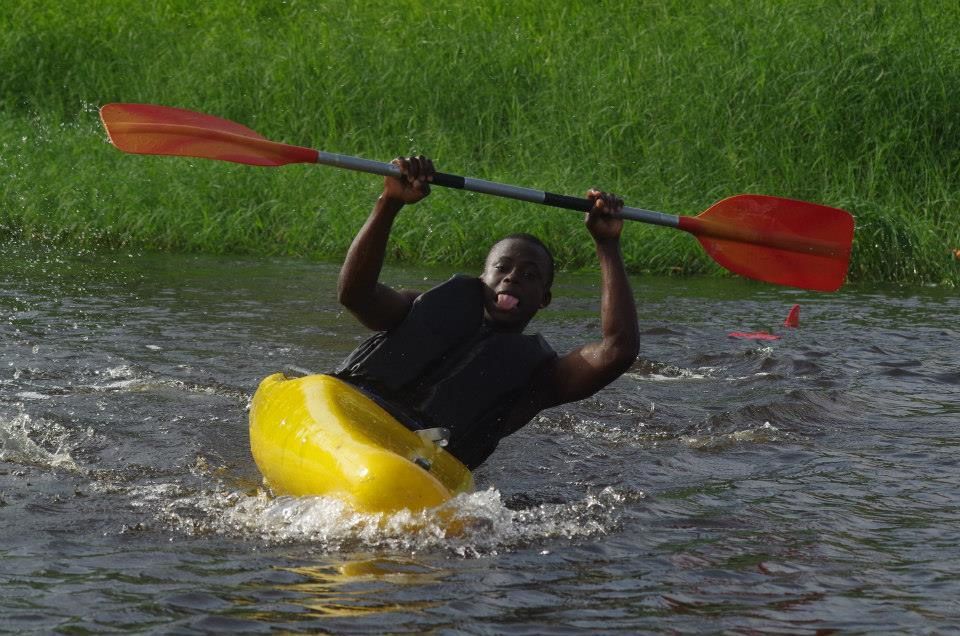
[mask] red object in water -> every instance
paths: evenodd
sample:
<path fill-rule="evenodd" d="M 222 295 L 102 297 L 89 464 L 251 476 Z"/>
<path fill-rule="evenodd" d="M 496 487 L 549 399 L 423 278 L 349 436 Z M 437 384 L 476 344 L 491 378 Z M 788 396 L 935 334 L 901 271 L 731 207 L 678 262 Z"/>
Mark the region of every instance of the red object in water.
<path fill-rule="evenodd" d="M 799 320 L 800 306 L 796 303 L 791 309 L 788 314 L 782 326 L 793 328 L 799 327 Z"/>
<path fill-rule="evenodd" d="M 728 337 L 753 340 L 763 340 L 768 341 L 780 339 L 781 336 L 766 332 L 732 332 L 728 334 Z M 795 328 L 799 327 L 799 320 L 800 306 L 796 303 L 790 310 L 783 324 L 784 327 Z"/>
<path fill-rule="evenodd" d="M 776 340 L 781 338 L 781 336 L 765 332 L 732 332 L 727 335 L 733 338 L 755 340 Z"/>

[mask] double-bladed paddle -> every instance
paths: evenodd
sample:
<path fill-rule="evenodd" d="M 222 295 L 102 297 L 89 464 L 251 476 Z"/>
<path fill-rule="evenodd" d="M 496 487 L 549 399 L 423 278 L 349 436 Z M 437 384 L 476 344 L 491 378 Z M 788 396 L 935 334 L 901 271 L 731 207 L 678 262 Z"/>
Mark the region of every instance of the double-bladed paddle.
<path fill-rule="evenodd" d="M 743 194 L 722 199 L 697 216 L 679 216 L 625 206 L 619 215 L 626 219 L 680 229 L 694 235 L 712 258 L 723 267 L 739 275 L 771 283 L 821 291 L 836 291 L 843 283 L 848 269 L 854 230 L 853 218 L 845 210 L 796 200 L 763 195 Z M 390 164 L 271 141 L 247 127 L 225 119 L 178 108 L 144 104 L 114 103 L 103 106 L 99 112 L 111 142 L 118 148 L 129 153 L 196 157 L 262 166 L 279 166 L 291 163 L 316 163 L 387 176 L 400 176 L 400 169 Z M 432 184 L 580 211 L 589 211 L 593 206 L 589 200 L 444 173 L 435 173 Z"/>

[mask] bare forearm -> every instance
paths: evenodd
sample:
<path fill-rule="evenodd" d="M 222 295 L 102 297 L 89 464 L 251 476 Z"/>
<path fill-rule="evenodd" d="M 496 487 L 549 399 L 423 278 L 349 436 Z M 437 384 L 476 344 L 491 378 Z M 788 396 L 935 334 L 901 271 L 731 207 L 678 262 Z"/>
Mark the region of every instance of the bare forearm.
<path fill-rule="evenodd" d="M 588 198 L 593 201 L 594 207 L 587 216 L 586 224 L 595 242 L 602 277 L 601 308 L 601 340 L 584 345 L 559 359 L 552 369 L 548 382 L 553 392 L 550 405 L 579 400 L 593 394 L 617 378 L 633 364 L 639 352 L 639 331 L 635 304 L 621 253 L 620 238 L 624 220 L 617 214 L 622 207 L 622 201 L 615 195 L 592 189 L 586 193 Z"/>
<path fill-rule="evenodd" d="M 635 302 L 626 272 L 622 256 L 619 238 L 598 240 L 596 245 L 602 278 L 601 315 L 601 326 L 602 338 L 600 354 L 605 364 L 615 367 L 617 374 L 621 373 L 633 363 L 639 353 L 639 332 Z"/>
<path fill-rule="evenodd" d="M 385 256 L 386 248 L 393 222 L 403 203 L 381 196 L 377 201 L 372 212 L 350 246 L 340 273 L 338 284 L 338 297 L 340 302 L 348 308 L 375 293 Z"/>
<path fill-rule="evenodd" d="M 348 250 L 338 281 L 338 300 L 367 327 L 376 330 L 388 330 L 403 320 L 417 295 L 414 291 L 397 291 L 379 282 L 387 245 L 394 220 L 403 206 L 419 201 L 429 194 L 429 183 L 433 178 L 434 170 L 432 161 L 422 155 L 417 157 L 399 157 L 392 162 L 400 171 L 400 177 L 385 176 L 383 192 L 376 202 L 373 210 Z"/>
<path fill-rule="evenodd" d="M 371 214 L 349 248 L 338 282 L 338 299 L 362 324 L 375 331 L 389 330 L 403 320 L 417 294 L 412 291 L 397 291 L 379 282 L 390 232 L 396 215 L 403 206 L 403 202 L 383 196 L 378 199 Z"/>
<path fill-rule="evenodd" d="M 639 332 L 634 301 L 624 266 L 618 237 L 597 239 L 596 244 L 602 279 L 601 306 L 601 340 L 586 344 L 559 359 L 553 370 L 550 382 L 554 392 L 549 405 L 580 400 L 593 394 L 617 378 L 633 364 L 639 352 Z"/>

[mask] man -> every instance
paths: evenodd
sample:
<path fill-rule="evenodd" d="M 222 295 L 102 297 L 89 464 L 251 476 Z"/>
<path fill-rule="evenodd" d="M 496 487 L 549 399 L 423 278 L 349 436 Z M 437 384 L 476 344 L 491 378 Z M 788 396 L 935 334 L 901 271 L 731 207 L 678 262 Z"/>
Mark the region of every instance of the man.
<path fill-rule="evenodd" d="M 500 439 L 518 430 L 543 409 L 589 397 L 621 375 L 636 359 L 639 348 L 639 333 L 635 306 L 623 263 L 619 240 L 624 221 L 616 215 L 623 203 L 617 196 L 591 189 L 586 195 L 593 205 L 585 223 L 595 242 L 602 276 L 600 341 L 589 343 L 559 357 L 539 335 L 523 335 L 524 329 L 537 312 L 550 303 L 554 264 L 549 250 L 535 236 L 515 234 L 492 245 L 480 278 L 457 276 L 425 293 L 393 289 L 378 282 L 393 221 L 402 208 L 427 196 L 434 171 L 432 161 L 421 156 L 395 159 L 402 176 L 385 178 L 384 190 L 350 248 L 339 277 L 339 301 L 367 327 L 378 332 L 354 351 L 334 375 L 362 389 L 408 426 L 415 429 L 443 426 L 452 431 L 447 449 L 473 470 L 494 451 Z"/>

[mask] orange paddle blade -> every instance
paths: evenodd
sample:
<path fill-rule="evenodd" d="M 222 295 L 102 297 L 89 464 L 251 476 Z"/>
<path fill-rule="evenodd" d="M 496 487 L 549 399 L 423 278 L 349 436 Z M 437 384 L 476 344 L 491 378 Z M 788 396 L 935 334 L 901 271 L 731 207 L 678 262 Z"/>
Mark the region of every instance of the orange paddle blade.
<path fill-rule="evenodd" d="M 820 291 L 836 291 L 843 284 L 848 270 L 854 230 L 853 217 L 844 210 L 796 200 L 760 195 L 738 195 L 721 200 L 696 217 L 680 217 L 679 228 L 694 234 L 707 252 L 716 262 L 732 272 L 762 281 Z"/>
<path fill-rule="evenodd" d="M 104 105 L 100 110 L 100 115 L 111 142 L 122 151 L 139 154 L 174 155 L 220 160 L 262 166 L 279 166 L 291 163 L 314 163 L 317 157 L 317 150 L 270 141 L 254 131 L 240 124 L 216 117 L 182 109 L 146 104 L 117 103 Z"/>

